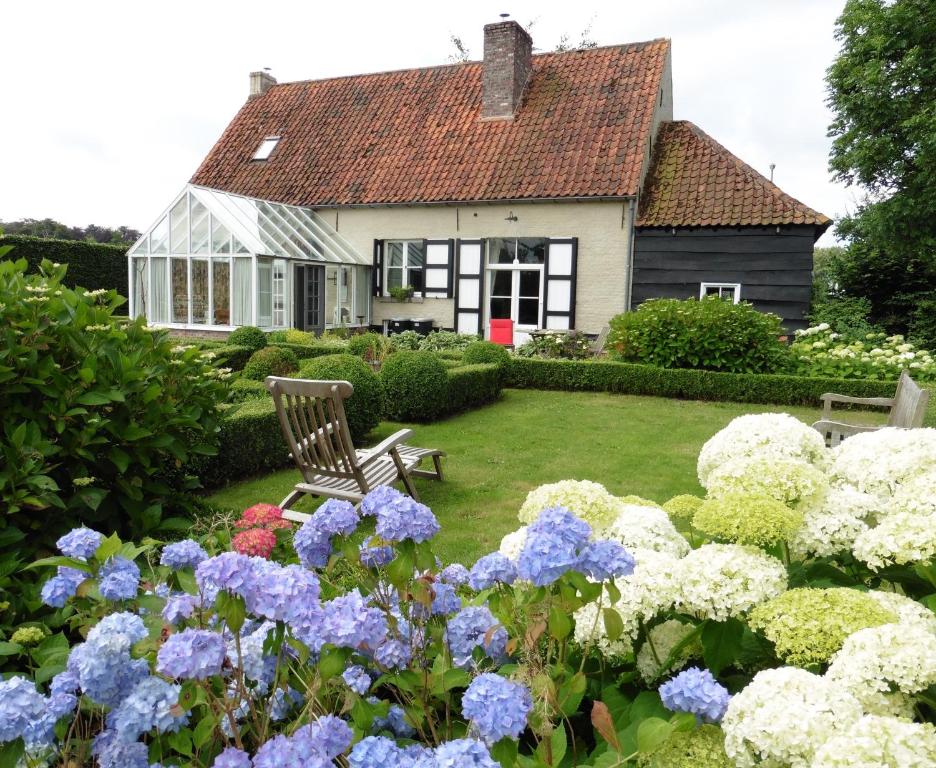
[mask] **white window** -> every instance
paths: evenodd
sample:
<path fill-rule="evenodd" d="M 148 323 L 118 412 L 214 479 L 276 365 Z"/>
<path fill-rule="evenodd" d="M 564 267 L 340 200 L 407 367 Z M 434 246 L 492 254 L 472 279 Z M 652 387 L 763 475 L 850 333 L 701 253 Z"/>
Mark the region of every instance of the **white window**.
<path fill-rule="evenodd" d="M 425 255 L 423 240 L 404 240 L 402 241 L 386 241 L 385 274 L 385 295 L 391 295 L 389 289 L 408 286 L 413 287 L 414 295 L 421 296 L 424 288 L 424 277 Z"/>
<path fill-rule="evenodd" d="M 264 138 L 255 152 L 252 159 L 264 161 L 268 159 L 276 147 L 280 139 L 278 136 L 274 136 Z"/>
<path fill-rule="evenodd" d="M 700 292 L 700 299 L 712 296 L 717 296 L 726 300 L 730 300 L 734 304 L 738 304 L 740 300 L 741 284 L 715 283 L 701 283 Z"/>

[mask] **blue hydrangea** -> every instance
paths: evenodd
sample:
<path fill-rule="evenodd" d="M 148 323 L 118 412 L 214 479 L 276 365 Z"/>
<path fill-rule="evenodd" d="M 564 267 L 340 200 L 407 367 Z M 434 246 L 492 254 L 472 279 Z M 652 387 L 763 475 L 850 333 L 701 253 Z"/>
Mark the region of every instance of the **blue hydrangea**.
<path fill-rule="evenodd" d="M 394 670 L 398 670 L 407 666 L 411 659 L 411 652 L 408 645 L 396 639 L 388 638 L 377 647 L 374 656 L 375 661 L 384 668 Z"/>
<path fill-rule="evenodd" d="M 237 645 L 233 639 L 229 640 L 227 644 L 227 654 L 232 666 L 241 668 L 245 677 L 252 683 L 255 691 L 262 696 L 267 692 L 274 679 L 277 660 L 275 656 L 264 652 L 264 645 L 269 633 L 276 626 L 271 622 L 265 622 L 248 632 L 246 627 L 241 631 L 240 646 L 240 656 L 238 660 Z"/>
<path fill-rule="evenodd" d="M 286 719 L 303 700 L 302 693 L 291 687 L 287 689 L 277 687 L 269 699 L 267 706 L 269 707 L 270 718 L 273 722 L 277 722 Z"/>
<path fill-rule="evenodd" d="M 322 622 L 321 634 L 324 641 L 340 647 L 360 648 L 364 647 L 374 649 L 383 641 L 387 633 L 387 621 L 380 609 L 368 605 L 357 589 L 324 604 L 324 614 Z"/>
<path fill-rule="evenodd" d="M 125 611 L 108 614 L 89 630 L 87 637 L 87 642 L 94 643 L 100 638 L 109 637 L 120 637 L 125 640 L 127 651 L 134 644 L 143 640 L 148 636 L 148 632 L 142 619 L 135 614 Z"/>
<path fill-rule="evenodd" d="M 444 568 L 439 575 L 442 581 L 455 586 L 461 586 L 467 584 L 469 576 L 469 571 L 465 566 L 460 563 L 452 563 Z"/>
<path fill-rule="evenodd" d="M 307 742 L 311 750 L 322 753 L 325 757 L 332 760 L 345 752 L 351 744 L 354 734 L 349 725 L 342 719 L 332 714 L 328 714 L 320 717 L 311 723 L 298 729 L 293 736 L 294 740 Z"/>
<path fill-rule="evenodd" d="M 590 538 L 592 530 L 589 524 L 577 517 L 565 507 L 552 507 L 543 510 L 537 518 L 528 528 L 528 534 L 548 533 L 558 537 L 575 549 L 584 545 Z"/>
<path fill-rule="evenodd" d="M 507 639 L 506 631 L 486 606 L 467 606 L 448 621 L 445 637 L 455 665 L 461 667 L 471 666 L 474 648 L 481 648 L 490 659 L 501 660 L 505 655 Z"/>
<path fill-rule="evenodd" d="M 187 594 L 179 594 L 177 595 L 171 595 L 167 600 L 162 612 L 162 616 L 165 621 L 171 624 L 178 624 L 191 617 L 199 603 L 199 599 L 195 596 Z"/>
<path fill-rule="evenodd" d="M 51 695 L 46 701 L 45 710 L 41 716 L 30 723 L 23 732 L 23 737 L 26 744 L 30 749 L 51 746 L 55 740 L 55 725 L 62 718 L 73 715 L 77 705 L 78 698 L 70 693 L 60 693 Z"/>
<path fill-rule="evenodd" d="M 97 758 L 99 768 L 150 768 L 147 745 L 140 742 L 127 742 L 117 737 L 113 731 L 104 731 L 94 740 L 93 751 Z"/>
<path fill-rule="evenodd" d="M 326 566 L 332 552 L 331 537 L 314 524 L 311 519 L 306 521 L 294 535 L 293 545 L 302 565 L 307 568 L 321 568 Z"/>
<path fill-rule="evenodd" d="M 359 665 L 350 665 L 345 670 L 341 676 L 350 689 L 358 694 L 363 695 L 367 693 L 372 682 L 371 678 L 365 669 Z"/>
<path fill-rule="evenodd" d="M 445 616 L 456 612 L 461 609 L 461 600 L 455 592 L 455 587 L 451 584 L 438 581 L 432 584 L 432 603 L 428 610 L 422 603 L 414 603 L 412 607 L 415 617 L 425 618 L 427 614 L 435 616 Z"/>
<path fill-rule="evenodd" d="M 159 733 L 175 732 L 188 722 L 188 713 L 177 716 L 172 713 L 172 709 L 178 704 L 181 689 L 179 685 L 171 684 L 157 677 L 147 677 L 139 682 L 125 699 L 107 715 L 107 727 L 112 729 L 125 741 L 134 741 L 142 735 L 154 729 Z"/>
<path fill-rule="evenodd" d="M 489 746 L 504 738 L 518 739 L 526 726 L 528 715 L 532 708 L 532 697 L 528 687 L 492 673 L 478 675 L 471 683 L 462 698 L 462 710 L 464 715 L 471 720 L 474 730 Z"/>
<path fill-rule="evenodd" d="M 78 679 L 81 690 L 90 699 L 99 705 L 115 707 L 128 695 L 138 682 L 149 675 L 149 667 L 146 659 L 131 659 L 130 652 L 132 645 L 148 636 L 141 617 L 125 612 L 108 615 L 90 630 L 86 642 L 73 647 L 68 658 L 67 671 Z"/>
<path fill-rule="evenodd" d="M 362 564 L 366 567 L 381 567 L 386 565 L 394 559 L 395 553 L 392 547 L 388 546 L 369 546 L 375 537 L 369 536 L 363 542 L 360 547 L 360 559 Z"/>
<path fill-rule="evenodd" d="M 234 552 L 225 552 L 200 562 L 195 571 L 196 581 L 205 596 L 207 602 L 211 603 L 219 590 L 227 591 L 250 600 L 256 587 L 255 567 L 250 557 Z"/>
<path fill-rule="evenodd" d="M 262 745 L 255 755 L 253 761 L 253 768 L 283 768 L 287 766 L 299 768 L 333 768 L 333 763 L 322 753 L 311 751 L 308 739 L 289 737 L 282 735 L 277 735 Z"/>
<path fill-rule="evenodd" d="M 175 679 L 204 679 L 219 674 L 226 654 L 225 642 L 220 634 L 206 630 L 188 628 L 170 636 L 158 651 L 156 667 L 160 673 Z"/>
<path fill-rule="evenodd" d="M 408 744 L 403 749 L 403 758 L 401 762 L 408 768 L 436 768 L 435 756 L 433 750 L 420 744 Z"/>
<path fill-rule="evenodd" d="M 605 540 L 588 543 L 579 553 L 575 570 L 585 574 L 597 581 L 605 581 L 613 578 L 627 576 L 633 573 L 636 562 L 632 555 L 619 543 Z"/>
<path fill-rule="evenodd" d="M 80 682 L 77 675 L 73 671 L 66 670 L 53 676 L 50 686 L 50 693 L 54 696 L 62 694 L 73 694 L 79 690 L 80 686 Z"/>
<path fill-rule="evenodd" d="M 664 706 L 671 711 L 692 713 L 700 720 L 710 723 L 719 723 L 724 715 L 731 697 L 727 689 L 717 682 L 709 670 L 693 667 L 685 670 L 660 687 L 659 692 Z"/>
<path fill-rule="evenodd" d="M 518 576 L 538 586 L 550 585 L 565 573 L 574 568 L 577 562 L 576 546 L 567 539 L 553 533 L 529 531 L 517 562 Z"/>
<path fill-rule="evenodd" d="M 12 741 L 22 737 L 33 722 L 44 715 L 47 703 L 46 698 L 37 691 L 34 683 L 23 677 L 16 676 L 4 681 L 0 681 L 0 743 Z"/>
<path fill-rule="evenodd" d="M 434 515 L 428 507 L 407 496 L 403 496 L 391 505 L 386 505 L 377 510 L 376 534 L 385 541 L 396 542 L 410 539 L 418 543 L 425 541 L 431 538 L 439 531 L 440 527 Z"/>
<path fill-rule="evenodd" d="M 104 598 L 110 600 L 125 600 L 135 598 L 139 589 L 140 573 L 139 567 L 132 561 L 119 555 L 107 560 L 101 569 L 99 576 L 99 591 Z"/>
<path fill-rule="evenodd" d="M 500 768 L 500 764 L 492 758 L 488 749 L 484 744 L 474 739 L 465 739 L 448 741 L 441 744 L 434 750 L 434 768 Z"/>
<path fill-rule="evenodd" d="M 194 568 L 200 563 L 208 558 L 207 553 L 197 541 L 187 539 L 178 542 L 172 543 L 164 547 L 161 555 L 160 564 L 174 569 L 189 567 Z"/>
<path fill-rule="evenodd" d="M 217 756 L 211 768 L 252 768 L 252 763 L 247 753 L 235 747 L 228 747 Z"/>
<path fill-rule="evenodd" d="M 393 740 L 380 736 L 369 736 L 356 743 L 348 757 L 349 768 L 391 768 L 400 764 L 403 753 Z"/>
<path fill-rule="evenodd" d="M 355 531 L 360 521 L 360 517 L 351 502 L 335 499 L 329 499 L 316 510 L 309 521 L 329 536 L 340 535 L 347 536 Z"/>
<path fill-rule="evenodd" d="M 477 590 L 487 589 L 499 583 L 511 584 L 517 579 L 517 568 L 509 559 L 499 552 L 492 552 L 480 558 L 470 570 L 468 582 L 472 589 Z"/>
<path fill-rule="evenodd" d="M 313 572 L 299 565 L 280 566 L 270 563 L 257 575 L 256 588 L 247 606 L 250 611 L 262 617 L 275 621 L 290 621 L 304 610 L 307 605 L 318 603 L 320 591 L 319 581 Z"/>
<path fill-rule="evenodd" d="M 93 557 L 104 538 L 101 533 L 85 527 L 74 529 L 57 540 L 56 546 L 63 555 L 74 558 L 87 560 Z"/>
<path fill-rule="evenodd" d="M 391 486 L 381 485 L 373 489 L 365 495 L 360 505 L 361 513 L 367 516 L 372 516 L 377 515 L 379 511 L 394 504 L 404 498 L 404 494 L 397 490 Z"/>
<path fill-rule="evenodd" d="M 68 599 L 75 595 L 80 584 L 90 576 L 86 573 L 77 569 L 64 566 L 58 566 L 57 575 L 46 581 L 41 590 L 41 598 L 44 604 L 56 608 L 60 608 L 64 606 Z"/>

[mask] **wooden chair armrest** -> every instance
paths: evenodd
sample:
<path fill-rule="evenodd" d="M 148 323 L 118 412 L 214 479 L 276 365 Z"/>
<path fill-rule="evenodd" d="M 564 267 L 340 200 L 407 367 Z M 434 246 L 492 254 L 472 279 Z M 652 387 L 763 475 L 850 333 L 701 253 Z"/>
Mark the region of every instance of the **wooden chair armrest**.
<path fill-rule="evenodd" d="M 895 401 L 895 398 L 882 398 L 878 397 L 862 398 L 831 393 L 823 393 L 821 397 L 822 402 L 868 405 L 879 407 L 892 407 Z"/>
<path fill-rule="evenodd" d="M 402 429 L 391 435 L 369 450 L 367 455 L 360 462 L 359 466 L 362 468 L 368 465 L 374 461 L 386 455 L 397 446 L 403 443 L 413 436 L 413 431 L 409 429 Z"/>
<path fill-rule="evenodd" d="M 829 435 L 839 438 L 831 440 L 833 445 L 837 445 L 842 439 L 856 434 L 875 431 L 881 428 L 880 426 L 864 425 L 855 425 L 824 419 L 816 422 L 810 425 L 824 436 Z"/>

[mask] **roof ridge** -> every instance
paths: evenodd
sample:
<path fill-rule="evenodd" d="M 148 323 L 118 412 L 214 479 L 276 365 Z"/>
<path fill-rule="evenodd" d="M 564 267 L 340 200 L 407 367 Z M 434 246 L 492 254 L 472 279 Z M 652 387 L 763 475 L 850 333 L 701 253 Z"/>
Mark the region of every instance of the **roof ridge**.
<path fill-rule="evenodd" d="M 439 64 L 364 72 L 319 78 L 309 78 L 280 82 L 272 86 L 268 91 L 288 86 L 327 82 L 367 77 L 461 67 L 472 65 L 483 65 L 483 60 L 473 59 L 468 61 L 452 62 Z M 660 37 L 644 41 L 613 44 L 588 48 L 571 49 L 566 51 L 548 51 L 532 54 L 533 58 L 557 57 L 572 54 L 580 54 L 613 49 L 633 48 L 658 43 L 664 43 L 671 44 L 671 38 Z"/>

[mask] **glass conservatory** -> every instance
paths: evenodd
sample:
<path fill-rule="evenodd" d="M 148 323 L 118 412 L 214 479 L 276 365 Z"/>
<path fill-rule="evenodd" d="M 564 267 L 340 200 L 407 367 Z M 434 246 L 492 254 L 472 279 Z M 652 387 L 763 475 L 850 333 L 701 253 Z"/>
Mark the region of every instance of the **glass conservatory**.
<path fill-rule="evenodd" d="M 228 330 L 241 325 L 253 325 L 266 329 L 297 328 L 319 332 L 331 328 L 370 324 L 371 260 L 364 258 L 328 224 L 310 209 L 265 201 L 189 184 L 156 222 L 129 251 L 130 316 L 144 316 L 150 324 L 196 330 Z"/>

